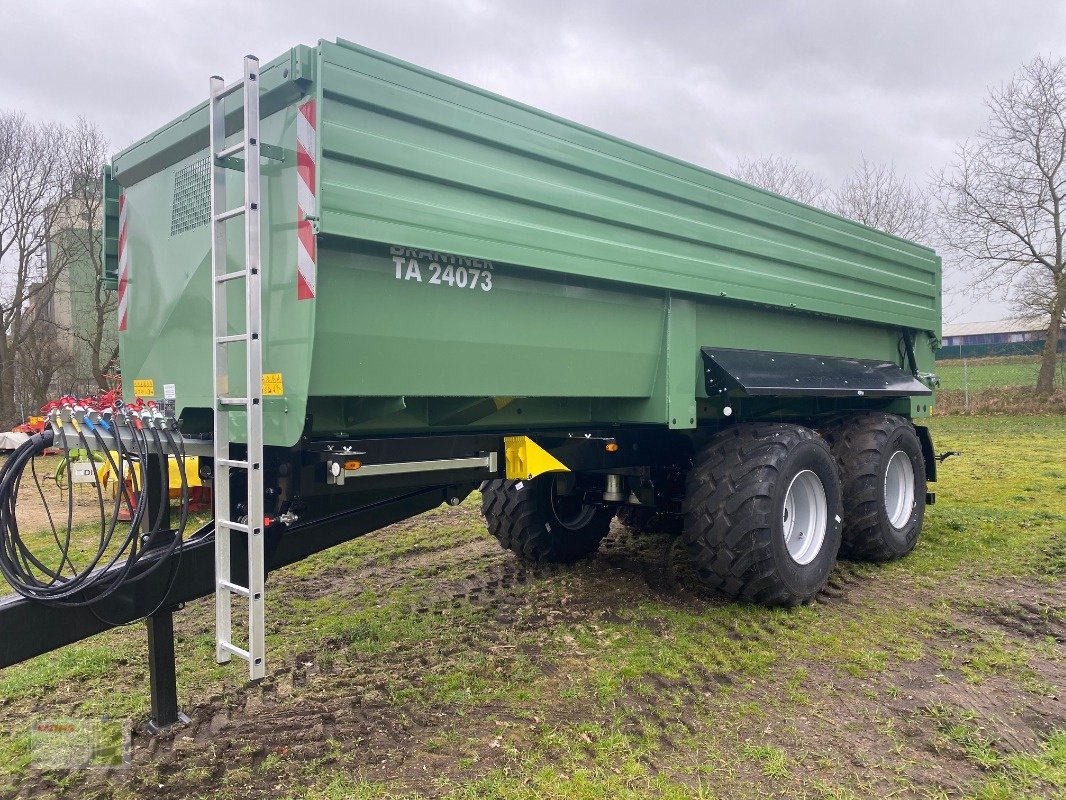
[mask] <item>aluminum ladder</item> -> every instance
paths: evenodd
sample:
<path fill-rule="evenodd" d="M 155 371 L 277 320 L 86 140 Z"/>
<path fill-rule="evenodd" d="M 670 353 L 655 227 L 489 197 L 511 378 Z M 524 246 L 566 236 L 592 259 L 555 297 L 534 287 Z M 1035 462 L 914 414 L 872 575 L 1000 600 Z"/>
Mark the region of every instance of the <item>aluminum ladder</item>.
<path fill-rule="evenodd" d="M 265 579 L 262 384 L 262 305 L 261 274 L 259 62 L 253 55 L 244 57 L 244 78 L 228 85 L 217 75 L 210 79 L 210 177 L 212 242 L 211 249 L 213 296 L 214 468 L 216 660 L 225 664 L 234 654 L 248 662 L 250 680 L 262 679 L 266 673 L 264 602 Z M 241 141 L 226 147 L 225 99 L 236 92 L 243 92 L 243 131 Z M 243 267 L 231 271 L 228 265 L 227 224 L 238 217 L 244 217 L 245 257 Z M 229 282 L 244 282 L 245 315 L 243 332 L 229 333 Z M 232 537 L 242 533 L 247 539 L 247 587 L 233 582 L 231 567 Z M 231 612 L 234 595 L 246 599 L 248 606 L 247 650 L 233 642 Z M 231 348 L 244 344 L 245 372 L 244 396 L 231 395 L 229 383 Z M 231 519 L 231 482 L 237 472 L 246 482 L 246 518 Z M 226 177 L 231 169 L 244 169 L 244 204 L 227 206 Z M 246 449 L 245 459 L 232 458 L 230 443 L 232 415 L 243 414 Z M 233 157 L 243 155 L 243 164 Z"/>

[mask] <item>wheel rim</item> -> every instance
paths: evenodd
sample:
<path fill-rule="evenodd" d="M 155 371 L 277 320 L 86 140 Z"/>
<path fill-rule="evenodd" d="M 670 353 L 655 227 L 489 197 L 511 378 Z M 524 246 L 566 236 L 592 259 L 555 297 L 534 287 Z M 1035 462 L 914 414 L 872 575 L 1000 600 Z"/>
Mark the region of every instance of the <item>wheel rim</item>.
<path fill-rule="evenodd" d="M 904 527 L 910 518 L 914 505 L 914 473 L 910 458 L 905 452 L 900 450 L 893 453 L 887 464 L 884 485 L 884 497 L 886 513 L 890 524 L 897 529 Z"/>
<path fill-rule="evenodd" d="M 795 475 L 786 492 L 782 516 L 785 543 L 790 556 L 797 563 L 803 565 L 810 563 L 820 551 L 826 535 L 828 509 L 825 491 L 821 479 L 812 470 L 804 470 Z"/>
<path fill-rule="evenodd" d="M 565 528 L 572 530 L 580 530 L 590 522 L 596 512 L 596 507 L 584 504 L 582 495 L 575 492 L 568 495 L 558 495 L 555 479 L 553 479 L 550 492 L 550 501 L 553 512 L 558 522 Z"/>

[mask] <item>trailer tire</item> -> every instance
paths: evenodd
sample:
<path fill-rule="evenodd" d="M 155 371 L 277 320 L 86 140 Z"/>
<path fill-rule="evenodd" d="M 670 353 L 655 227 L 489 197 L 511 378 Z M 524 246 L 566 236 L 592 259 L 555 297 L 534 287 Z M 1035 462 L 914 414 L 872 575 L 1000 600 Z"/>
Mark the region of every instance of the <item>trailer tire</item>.
<path fill-rule="evenodd" d="M 821 431 L 832 450 L 841 478 L 844 513 L 841 552 L 842 558 L 880 562 L 902 558 L 914 548 L 919 538 L 924 519 L 927 484 L 924 459 L 921 443 L 911 422 L 900 415 L 878 413 L 852 415 L 832 421 Z"/>
<path fill-rule="evenodd" d="M 683 526 L 683 518 L 676 514 L 664 513 L 653 507 L 626 505 L 619 507 L 616 513 L 616 518 L 622 526 L 634 533 L 645 534 L 667 534 L 676 535 L 681 533 Z"/>
<path fill-rule="evenodd" d="M 740 600 L 766 605 L 793 606 L 810 600 L 824 587 L 835 562 L 841 534 L 841 496 L 836 467 L 828 446 L 812 430 L 792 424 L 741 424 L 716 434 L 697 454 L 686 484 L 684 537 L 697 574 L 708 587 Z"/>
<path fill-rule="evenodd" d="M 561 498 L 555 494 L 555 475 L 548 473 L 526 481 L 494 480 L 482 485 L 482 508 L 489 530 L 501 545 L 527 561 L 570 563 L 594 553 L 609 530 L 614 508 L 591 505 L 560 505 Z"/>

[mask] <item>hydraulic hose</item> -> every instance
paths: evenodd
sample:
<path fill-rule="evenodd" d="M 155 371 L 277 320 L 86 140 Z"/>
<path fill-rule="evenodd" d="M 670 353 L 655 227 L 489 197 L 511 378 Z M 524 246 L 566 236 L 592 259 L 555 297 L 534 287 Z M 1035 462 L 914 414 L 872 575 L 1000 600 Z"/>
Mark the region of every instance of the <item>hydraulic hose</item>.
<path fill-rule="evenodd" d="M 179 561 L 189 509 L 189 489 L 181 437 L 172 433 L 167 419 L 152 407 L 147 410 L 133 409 L 116 400 L 111 422 L 77 405 L 67 421 L 74 432 L 73 437 L 61 422 L 31 436 L 0 468 L 0 571 L 18 595 L 47 603 L 76 606 L 91 605 L 167 566 L 171 573 L 167 589 L 172 586 Z M 94 480 L 99 537 L 95 537 L 87 555 L 77 556 L 74 518 L 73 481 L 69 447 L 80 446 L 88 452 Z M 18 526 L 16 502 L 27 466 L 45 511 L 59 559 L 45 561 L 24 539 Z M 61 446 L 68 485 L 65 526 L 57 525 L 35 467 L 35 459 L 48 448 Z M 181 508 L 177 528 L 164 534 L 163 527 L 169 501 L 169 457 L 175 457 L 181 490 Z M 152 454 L 158 454 L 159 481 L 162 487 L 154 514 L 150 514 L 147 486 Z M 112 477 L 118 480 L 113 504 L 103 496 L 103 476 L 92 453 L 101 452 Z M 128 523 L 119 519 L 123 508 L 130 510 Z M 119 433 L 119 422 L 126 435 Z"/>

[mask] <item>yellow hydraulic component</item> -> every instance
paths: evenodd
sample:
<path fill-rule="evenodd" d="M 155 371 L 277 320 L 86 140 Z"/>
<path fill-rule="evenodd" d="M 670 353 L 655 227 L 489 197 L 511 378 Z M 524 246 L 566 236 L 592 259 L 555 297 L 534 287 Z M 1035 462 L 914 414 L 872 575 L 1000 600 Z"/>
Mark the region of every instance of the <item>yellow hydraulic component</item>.
<path fill-rule="evenodd" d="M 181 481 L 176 458 L 172 456 L 168 457 L 169 476 L 169 496 L 173 499 L 179 497 L 181 492 Z M 186 481 L 189 488 L 200 487 L 202 483 L 199 474 L 199 459 L 195 456 L 185 456 Z M 97 469 L 101 485 L 110 487 L 112 499 L 116 496 L 119 490 L 117 476 L 112 476 L 109 461 L 98 465 Z M 139 488 L 143 483 L 139 464 L 127 462 L 123 467 L 123 477 L 133 486 L 131 471 L 136 471 L 136 484 Z M 112 458 L 117 462 L 119 457 L 117 452 L 111 451 Z"/>
<path fill-rule="evenodd" d="M 506 477 L 510 480 L 530 480 L 545 472 L 569 472 L 570 469 L 527 436 L 510 436 L 504 438 Z"/>

